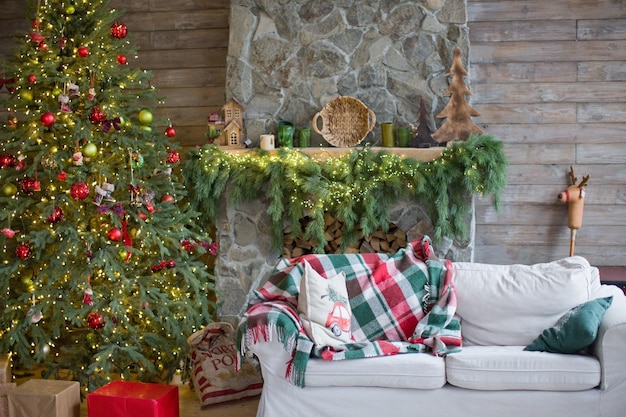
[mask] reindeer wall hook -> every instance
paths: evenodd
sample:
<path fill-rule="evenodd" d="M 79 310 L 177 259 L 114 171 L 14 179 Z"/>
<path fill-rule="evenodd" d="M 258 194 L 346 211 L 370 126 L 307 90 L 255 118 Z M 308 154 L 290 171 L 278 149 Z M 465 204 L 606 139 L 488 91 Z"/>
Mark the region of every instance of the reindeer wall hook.
<path fill-rule="evenodd" d="M 558 195 L 558 201 L 564 203 L 568 203 L 568 226 L 571 230 L 570 249 L 570 256 L 574 256 L 574 251 L 576 235 L 576 231 L 582 226 L 583 211 L 584 203 L 585 191 L 583 187 L 587 185 L 590 175 L 584 176 L 580 183 L 576 185 L 577 179 L 574 173 L 573 167 L 570 167 L 570 174 L 572 185 Z"/>

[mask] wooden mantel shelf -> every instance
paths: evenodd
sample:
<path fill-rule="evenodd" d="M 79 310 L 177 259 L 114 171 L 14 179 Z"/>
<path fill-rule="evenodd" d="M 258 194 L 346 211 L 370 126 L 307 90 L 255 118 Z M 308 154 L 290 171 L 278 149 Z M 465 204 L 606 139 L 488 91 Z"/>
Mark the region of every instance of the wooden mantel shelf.
<path fill-rule="evenodd" d="M 419 161 L 426 162 L 431 161 L 440 157 L 445 147 L 418 148 L 402 147 L 368 147 L 375 152 L 384 152 L 414 159 Z M 323 160 L 334 157 L 339 157 L 355 150 L 360 150 L 364 147 L 341 148 L 335 147 L 308 147 L 306 148 L 294 148 L 319 160 Z M 252 151 L 254 149 L 242 149 L 222 147 L 223 151 L 235 154 L 241 154 Z M 278 153 L 277 149 L 269 152 L 272 153 Z"/>

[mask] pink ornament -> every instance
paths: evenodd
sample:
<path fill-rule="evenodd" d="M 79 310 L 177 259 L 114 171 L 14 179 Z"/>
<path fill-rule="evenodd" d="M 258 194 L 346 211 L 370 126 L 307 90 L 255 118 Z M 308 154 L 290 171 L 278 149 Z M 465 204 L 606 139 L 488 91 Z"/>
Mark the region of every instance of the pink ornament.
<path fill-rule="evenodd" d="M 18 231 L 19 233 L 19 230 L 15 230 L 8 228 L 4 228 L 0 230 L 4 236 L 8 238 L 13 238 Z"/>
<path fill-rule="evenodd" d="M 73 183 L 71 187 L 70 192 L 71 196 L 76 200 L 83 200 L 87 198 L 89 196 L 90 190 L 88 186 L 85 182 L 80 181 L 76 181 L 78 182 Z"/>
<path fill-rule="evenodd" d="M 35 324 L 39 322 L 43 317 L 41 311 L 37 311 L 32 308 L 31 308 L 28 313 L 28 314 L 31 318 L 31 323 Z"/>

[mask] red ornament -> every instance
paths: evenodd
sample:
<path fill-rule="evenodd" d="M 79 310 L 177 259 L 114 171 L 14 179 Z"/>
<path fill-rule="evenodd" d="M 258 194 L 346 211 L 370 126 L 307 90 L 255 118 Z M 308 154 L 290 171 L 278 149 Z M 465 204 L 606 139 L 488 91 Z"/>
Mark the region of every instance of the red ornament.
<path fill-rule="evenodd" d="M 119 54 L 116 60 L 118 64 L 123 65 L 127 63 L 127 57 L 125 55 L 121 54 Z"/>
<path fill-rule="evenodd" d="M 127 36 L 127 27 L 124 23 L 116 22 L 112 24 L 111 29 L 111 34 L 114 38 L 118 39 L 122 39 Z"/>
<path fill-rule="evenodd" d="M 46 112 L 42 114 L 40 119 L 42 124 L 47 127 L 48 127 L 54 124 L 56 119 L 54 113 L 50 112 Z"/>
<path fill-rule="evenodd" d="M 55 206 L 51 214 L 48 216 L 47 221 L 52 224 L 54 224 L 58 223 L 63 220 L 64 216 L 63 210 L 59 207 Z"/>
<path fill-rule="evenodd" d="M 70 192 L 71 196 L 76 200 L 83 200 L 87 198 L 89 196 L 90 190 L 88 186 L 85 182 L 80 181 L 76 181 L 78 182 L 73 183 L 71 187 Z"/>
<path fill-rule="evenodd" d="M 165 203 L 168 202 L 173 202 L 174 200 L 174 196 L 170 194 L 167 194 L 162 197 L 161 202 Z"/>
<path fill-rule="evenodd" d="M 30 84 L 35 84 L 37 80 L 37 76 L 35 74 L 31 74 L 28 76 L 28 80 Z"/>
<path fill-rule="evenodd" d="M 161 260 L 156 264 L 151 267 L 152 272 L 158 272 L 164 269 L 169 268 L 173 268 L 176 266 L 176 262 L 173 260 L 165 261 L 167 260 Z"/>
<path fill-rule="evenodd" d="M 77 49 L 77 52 L 79 56 L 84 58 L 88 56 L 89 54 L 89 50 L 87 47 L 83 46 L 82 46 Z"/>
<path fill-rule="evenodd" d="M 9 168 L 15 166 L 16 158 L 11 154 L 5 153 L 0 155 L 0 168 L 4 168 L 7 167 Z"/>
<path fill-rule="evenodd" d="M 181 245 L 185 251 L 191 253 L 194 251 L 195 247 L 195 242 L 194 242 L 190 240 L 183 240 L 182 242 L 181 240 Z"/>
<path fill-rule="evenodd" d="M 23 243 L 19 243 L 21 244 L 18 244 L 15 250 L 15 254 L 19 259 L 24 260 L 28 259 L 31 255 L 31 248 L 29 244 Z"/>
<path fill-rule="evenodd" d="M 123 234 L 122 230 L 120 228 L 114 227 L 115 228 L 111 228 L 108 232 L 108 236 L 111 241 L 118 241 L 122 240 Z"/>
<path fill-rule="evenodd" d="M 167 161 L 168 163 L 173 164 L 178 163 L 180 160 L 180 156 L 177 151 L 172 150 L 168 150 L 169 156 L 168 154 Z"/>
<path fill-rule="evenodd" d="M 105 318 L 99 313 L 97 312 L 91 312 L 87 317 L 88 326 L 93 329 L 96 330 L 101 329 L 105 326 L 106 322 Z"/>
<path fill-rule="evenodd" d="M 101 111 L 99 107 L 96 106 L 91 109 L 91 112 L 89 116 L 89 119 L 92 124 L 97 125 L 103 123 L 106 119 L 106 115 Z"/>
<path fill-rule="evenodd" d="M 166 136 L 170 137 L 174 137 L 176 134 L 176 130 L 171 126 L 170 126 L 166 128 L 165 132 Z"/>
<path fill-rule="evenodd" d="M 137 215 L 140 219 L 145 221 L 147 218 L 148 217 L 146 213 L 142 212 L 138 212 Z"/>
<path fill-rule="evenodd" d="M 57 180 L 62 182 L 66 180 L 67 178 L 67 173 L 63 171 L 60 171 L 56 176 Z"/>
<path fill-rule="evenodd" d="M 28 195 L 32 195 L 35 191 L 41 191 L 41 186 L 39 181 L 34 178 L 28 177 L 26 177 L 20 181 L 21 188 L 24 193 Z"/>

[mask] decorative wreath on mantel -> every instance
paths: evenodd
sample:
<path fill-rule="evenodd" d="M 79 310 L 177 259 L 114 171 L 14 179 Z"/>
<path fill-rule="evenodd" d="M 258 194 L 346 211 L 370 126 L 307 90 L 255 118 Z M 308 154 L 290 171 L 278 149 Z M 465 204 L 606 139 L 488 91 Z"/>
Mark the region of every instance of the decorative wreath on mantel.
<path fill-rule="evenodd" d="M 503 151 L 503 142 L 489 135 L 471 135 L 466 141 L 453 143 L 451 147 L 444 149 L 440 158 L 425 162 L 373 150 L 368 147 L 357 149 L 341 156 L 319 161 L 295 149 L 281 148 L 275 154 L 255 149 L 245 153 L 230 153 L 212 145 L 191 151 L 183 172 L 191 203 L 201 214 L 201 220 L 209 224 L 214 224 L 219 202 L 229 183 L 233 204 L 263 197 L 270 199 L 267 211 L 271 221 L 271 230 L 276 248 L 281 248 L 284 226 L 289 226 L 295 237 L 304 232 L 306 238 L 317 241 L 316 253 L 323 253 L 324 240 L 324 212 L 344 221 L 344 245 L 349 246 L 356 238 L 358 228 L 367 236 L 380 227 L 386 230 L 390 221 L 389 208 L 398 200 L 408 200 L 425 206 L 433 223 L 435 241 L 445 236 L 465 238 L 467 232 L 464 218 L 469 212 L 470 202 L 469 195 L 491 195 L 494 206 L 499 207 L 500 195 L 505 186 L 507 161 Z M 311 219 L 305 230 L 301 230 L 300 219 L 307 216 Z"/>

